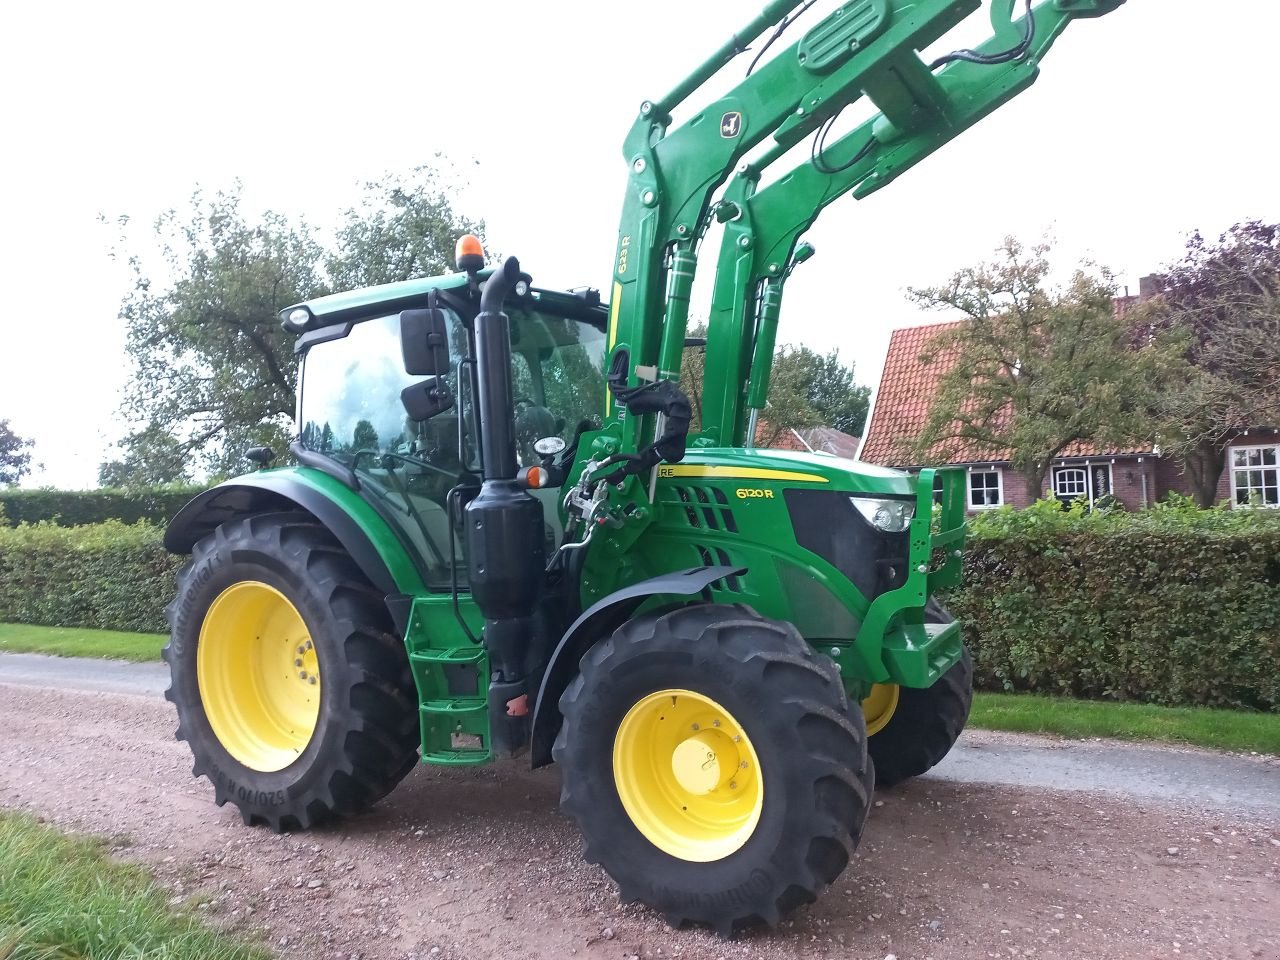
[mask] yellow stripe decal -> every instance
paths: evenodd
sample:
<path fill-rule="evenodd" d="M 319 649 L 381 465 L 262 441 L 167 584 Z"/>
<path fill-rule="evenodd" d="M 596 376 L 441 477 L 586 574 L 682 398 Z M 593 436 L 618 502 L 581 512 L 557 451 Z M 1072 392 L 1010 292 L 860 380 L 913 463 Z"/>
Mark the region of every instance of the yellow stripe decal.
<path fill-rule="evenodd" d="M 614 281 L 610 306 L 610 316 L 607 334 L 606 362 L 611 361 L 611 355 L 617 340 L 617 331 L 622 293 L 622 283 Z M 610 390 L 605 389 L 605 416 L 607 420 L 612 414 L 612 395 Z"/>
<path fill-rule="evenodd" d="M 696 477 L 732 480 L 785 480 L 818 483 L 827 483 L 828 479 L 819 475 L 773 469 L 737 467 L 721 465 L 690 465 L 676 464 L 659 466 L 659 477 Z"/>
<path fill-rule="evenodd" d="M 610 314 L 607 349 L 611 353 L 617 341 L 617 330 L 622 294 L 622 284 L 615 281 L 613 288 L 610 307 Z"/>

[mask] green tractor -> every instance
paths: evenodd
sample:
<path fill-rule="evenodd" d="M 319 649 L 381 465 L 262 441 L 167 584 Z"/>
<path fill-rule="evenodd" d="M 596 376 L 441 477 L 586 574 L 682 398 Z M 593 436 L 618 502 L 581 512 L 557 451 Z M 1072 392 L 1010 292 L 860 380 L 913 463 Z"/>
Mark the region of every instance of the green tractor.
<path fill-rule="evenodd" d="M 1045 0 L 1035 7 L 993 0 L 991 40 L 926 63 L 918 53 L 979 7 L 979 0 L 856 0 L 842 4 L 770 60 L 761 57 L 809 4 L 777 0 L 665 98 L 644 102 L 624 147 L 630 172 L 610 293 L 540 290 L 513 258 L 490 270 L 475 237 L 460 240 L 457 273 L 323 297 L 281 311 L 302 366 L 294 466 L 271 469 L 271 450 L 249 451 L 259 470 L 201 493 L 168 526 L 166 547 L 189 557 L 168 612 L 173 636 L 165 649 L 179 729 L 219 802 L 235 804 L 246 822 L 289 831 L 367 810 L 420 762 L 464 766 L 527 751 L 534 766 L 560 765 L 563 809 L 580 824 L 586 859 L 603 865 L 627 899 L 720 931 L 777 920 L 831 885 L 856 851 L 874 789 L 928 771 L 955 743 L 970 710 L 971 666 L 959 628 L 935 597 L 960 577 L 965 492 L 960 472 L 923 470 L 917 477 L 836 458 L 753 448 L 756 420 L 765 407 L 784 284 L 813 251 L 800 236 L 832 199 L 872 193 L 1032 83 L 1048 47 L 1071 19 L 1106 14 L 1123 0 Z M 700 246 L 713 220 L 723 225 L 710 308 L 701 430 L 690 433 L 690 403 L 677 382 Z M 670 112 L 758 40 L 746 79 L 676 127 Z M 877 109 L 845 136 L 831 137 L 840 111 L 865 96 Z M 762 185 L 761 172 L 806 139 L 813 145 L 800 165 Z"/>

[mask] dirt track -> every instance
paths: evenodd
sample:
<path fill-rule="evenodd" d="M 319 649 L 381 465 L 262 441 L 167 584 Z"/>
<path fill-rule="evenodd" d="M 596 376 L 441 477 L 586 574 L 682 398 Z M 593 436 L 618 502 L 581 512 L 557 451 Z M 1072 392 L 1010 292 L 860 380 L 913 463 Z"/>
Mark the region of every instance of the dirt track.
<path fill-rule="evenodd" d="M 191 780 L 185 747 L 173 741 L 171 709 L 154 698 L 0 685 L 0 806 L 31 809 L 64 826 L 118 837 L 122 855 L 151 865 L 179 898 L 195 898 L 217 923 L 263 936 L 284 957 L 432 958 L 833 957 L 865 958 L 1109 957 L 1280 957 L 1280 822 L 1258 807 L 1238 813 L 1210 813 L 1164 805 L 1139 806 L 1129 799 L 930 779 L 881 793 L 858 858 L 829 894 L 777 930 L 725 943 L 702 931 L 673 931 L 644 908 L 620 905 L 608 877 L 580 860 L 576 830 L 557 813 L 558 779 L 554 769 L 530 773 L 517 763 L 461 772 L 420 768 L 376 810 L 355 822 L 293 837 L 244 828 L 232 808 L 213 807 L 207 782 Z"/>

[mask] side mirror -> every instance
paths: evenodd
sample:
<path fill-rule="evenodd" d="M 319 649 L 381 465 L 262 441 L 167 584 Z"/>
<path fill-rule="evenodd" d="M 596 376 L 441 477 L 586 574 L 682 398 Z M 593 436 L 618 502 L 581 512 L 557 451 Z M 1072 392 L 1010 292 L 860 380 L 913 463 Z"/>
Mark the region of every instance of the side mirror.
<path fill-rule="evenodd" d="M 416 422 L 423 422 L 453 407 L 453 399 L 447 383 L 444 379 L 438 376 L 434 376 L 426 380 L 407 386 L 401 393 L 402 404 L 409 418 Z"/>
<path fill-rule="evenodd" d="M 405 371 L 410 375 L 436 377 L 449 373 L 450 362 L 448 334 L 444 311 L 437 309 L 404 310 L 400 314 L 400 332 Z"/>

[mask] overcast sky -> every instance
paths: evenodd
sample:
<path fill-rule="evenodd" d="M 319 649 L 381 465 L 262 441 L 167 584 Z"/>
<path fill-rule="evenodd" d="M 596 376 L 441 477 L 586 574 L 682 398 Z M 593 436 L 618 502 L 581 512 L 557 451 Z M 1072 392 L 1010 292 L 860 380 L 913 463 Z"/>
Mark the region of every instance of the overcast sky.
<path fill-rule="evenodd" d="M 106 256 L 115 234 L 97 219 L 125 214 L 142 223 L 185 201 L 197 183 L 210 191 L 243 180 L 248 211 L 271 208 L 323 223 L 358 197 L 358 183 L 446 154 L 469 182 L 460 206 L 486 221 L 494 247 L 519 256 L 541 286 L 607 286 L 626 171 L 619 146 L 642 98 L 661 95 L 759 9 L 764 0 L 649 0 L 645 2 L 313 3 L 9 3 L 0 14 L 0 263 L 7 299 L 0 343 L 0 417 L 34 440 L 45 468 L 27 482 L 87 487 L 123 427 L 115 413 L 126 372 L 118 307 L 129 277 Z M 1263 0 L 1133 0 L 1103 19 L 1072 24 L 1047 58 L 1036 86 L 869 200 L 835 203 L 808 237 L 820 251 L 789 285 L 780 340 L 840 350 L 863 382 L 876 383 L 891 329 L 932 319 L 905 301 L 905 288 L 942 281 L 956 269 L 987 257 L 1008 232 L 1031 240 L 1051 233 L 1064 268 L 1086 255 L 1109 265 L 1136 290 L 1138 277 L 1177 257 L 1189 230 L 1216 233 L 1239 218 L 1280 219 L 1274 57 L 1280 6 Z M 979 12 L 958 38 L 972 44 L 987 33 Z"/>

